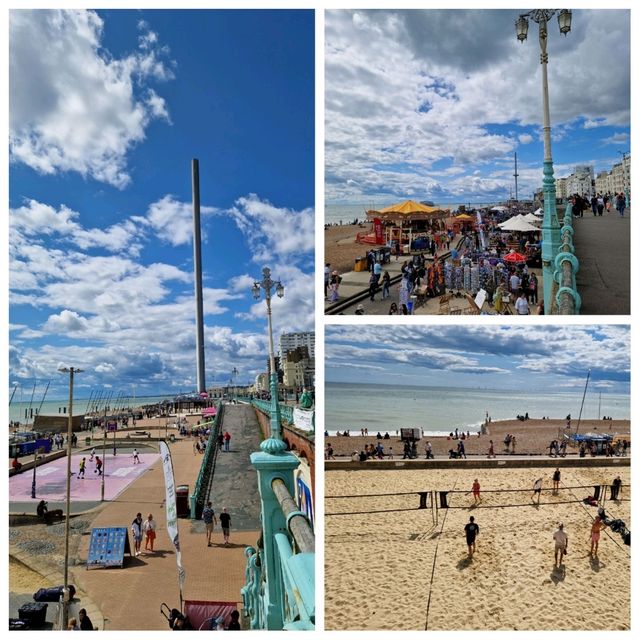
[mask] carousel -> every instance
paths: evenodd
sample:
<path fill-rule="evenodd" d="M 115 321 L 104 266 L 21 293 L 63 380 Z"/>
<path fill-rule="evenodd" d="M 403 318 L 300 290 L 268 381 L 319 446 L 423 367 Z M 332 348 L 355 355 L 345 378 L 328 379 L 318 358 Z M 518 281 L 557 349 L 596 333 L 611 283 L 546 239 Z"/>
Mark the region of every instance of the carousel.
<path fill-rule="evenodd" d="M 445 225 L 444 221 L 449 213 L 436 207 L 430 206 L 411 200 L 407 200 L 377 211 L 371 210 L 367 212 L 367 216 L 374 224 L 374 235 L 379 243 L 394 247 L 400 247 L 401 254 L 408 254 L 416 241 L 427 236 L 445 231 Z"/>

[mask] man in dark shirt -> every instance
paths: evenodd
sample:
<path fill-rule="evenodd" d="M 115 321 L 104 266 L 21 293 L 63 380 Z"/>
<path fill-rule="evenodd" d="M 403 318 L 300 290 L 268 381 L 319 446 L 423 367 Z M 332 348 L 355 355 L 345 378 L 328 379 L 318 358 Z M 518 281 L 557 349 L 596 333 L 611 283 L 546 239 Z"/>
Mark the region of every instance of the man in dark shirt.
<path fill-rule="evenodd" d="M 476 538 L 479 533 L 479 526 L 475 522 L 473 516 L 470 516 L 470 521 L 465 525 L 465 529 L 466 541 L 468 548 L 468 554 L 470 558 L 476 551 Z"/>
<path fill-rule="evenodd" d="M 229 534 L 231 518 L 228 512 L 225 506 L 219 516 L 220 522 L 222 528 L 225 546 L 229 546 Z"/>

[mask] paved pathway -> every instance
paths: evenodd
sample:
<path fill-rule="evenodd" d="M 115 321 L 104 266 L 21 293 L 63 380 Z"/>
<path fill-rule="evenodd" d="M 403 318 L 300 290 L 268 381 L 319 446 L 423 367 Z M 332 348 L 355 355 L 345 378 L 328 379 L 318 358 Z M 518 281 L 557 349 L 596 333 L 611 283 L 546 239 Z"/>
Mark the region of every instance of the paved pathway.
<path fill-rule="evenodd" d="M 137 511 L 153 514 L 158 524 L 155 553 L 144 553 L 137 558 L 127 557 L 123 568 L 97 569 L 87 570 L 85 565 L 90 537 L 84 535 L 70 571 L 72 582 L 90 597 L 104 617 L 103 628 L 107 630 L 168 630 L 168 623 L 160 613 L 160 605 L 163 601 L 171 608 L 180 606 L 175 554 L 167 534 L 164 507 L 165 492 L 162 466 L 159 459 L 150 464 L 145 472 L 123 490 L 114 501 L 106 503 L 96 509 L 91 527 L 129 526 Z M 214 477 L 214 507 L 227 506 L 231 515 L 231 545 L 224 548 L 220 527 L 214 530 L 212 547 L 208 549 L 201 522 L 179 519 L 179 534 L 186 579 L 183 594 L 184 600 L 202 600 L 234 603 L 240 608 L 240 590 L 244 583 L 246 562 L 243 551 L 247 545 L 255 546 L 259 537 L 259 499 L 255 473 L 249 466 L 249 454 L 257 449 L 261 438 L 252 408 L 240 405 L 226 407 L 227 414 L 223 425 L 232 435 L 231 452 L 219 454 Z M 193 454 L 193 439 L 188 438 L 170 444 L 176 485 L 189 485 L 189 493 L 193 490 L 203 457 Z"/>
<path fill-rule="evenodd" d="M 614 210 L 599 216 L 593 216 L 591 211 L 585 211 L 583 218 L 574 219 L 574 247 L 581 266 L 576 278 L 578 290 L 582 299 L 581 315 L 630 315 L 630 209 L 627 209 L 623 218 Z"/>

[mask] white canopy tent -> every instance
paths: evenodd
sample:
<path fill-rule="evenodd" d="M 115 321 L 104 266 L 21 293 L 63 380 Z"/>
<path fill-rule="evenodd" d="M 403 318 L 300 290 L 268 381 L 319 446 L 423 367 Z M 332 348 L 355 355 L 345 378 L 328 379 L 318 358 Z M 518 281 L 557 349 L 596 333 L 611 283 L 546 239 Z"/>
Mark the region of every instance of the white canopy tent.
<path fill-rule="evenodd" d="M 541 230 L 524 219 L 524 216 L 517 216 L 512 218 L 501 225 L 500 226 L 503 231 L 513 231 L 520 232 L 537 231 Z"/>

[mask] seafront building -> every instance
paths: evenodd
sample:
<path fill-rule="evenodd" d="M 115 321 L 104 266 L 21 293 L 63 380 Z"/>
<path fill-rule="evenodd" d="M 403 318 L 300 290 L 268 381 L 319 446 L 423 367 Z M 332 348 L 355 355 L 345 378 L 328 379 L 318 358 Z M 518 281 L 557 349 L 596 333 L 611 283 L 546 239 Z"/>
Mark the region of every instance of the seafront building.
<path fill-rule="evenodd" d="M 280 354 L 283 359 L 289 352 L 294 350 L 299 347 L 306 347 L 310 358 L 315 358 L 315 332 L 298 332 L 296 333 L 283 333 L 280 337 Z"/>

